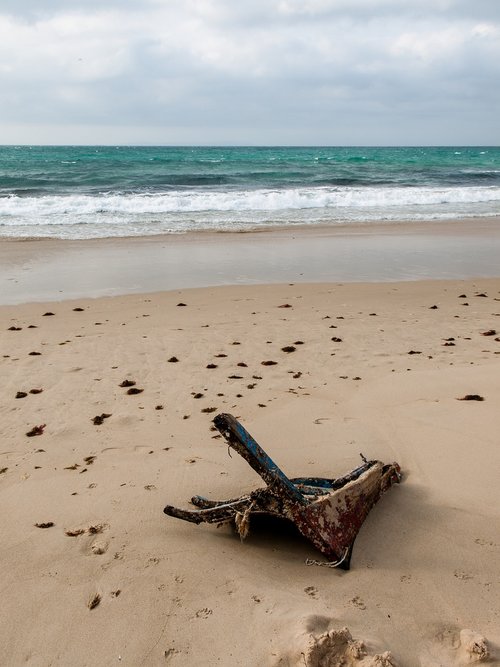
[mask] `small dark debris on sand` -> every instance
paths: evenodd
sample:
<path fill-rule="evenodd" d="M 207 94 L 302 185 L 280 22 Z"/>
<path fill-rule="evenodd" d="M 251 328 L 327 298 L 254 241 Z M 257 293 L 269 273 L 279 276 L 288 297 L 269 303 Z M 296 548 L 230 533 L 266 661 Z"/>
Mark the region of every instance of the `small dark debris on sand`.
<path fill-rule="evenodd" d="M 334 342 L 342 342 L 342 338 L 338 337 L 333 337 L 330 339 Z"/>
<path fill-rule="evenodd" d="M 214 369 L 218 367 L 216 364 L 210 363 L 211 364 L 207 364 L 206 368 L 209 369 Z"/>
<path fill-rule="evenodd" d="M 123 388 L 135 386 L 136 385 L 136 381 L 127 379 L 125 380 L 124 380 L 118 385 Z"/>
<path fill-rule="evenodd" d="M 282 351 L 283 351 L 287 353 L 291 353 L 295 351 L 296 349 L 296 347 L 291 345 L 289 346 L 284 346 L 282 349 L 281 347 Z"/>
<path fill-rule="evenodd" d="M 84 310 L 84 308 L 80 307 L 77 307 L 73 308 L 73 311 L 76 312 L 83 312 Z"/>
<path fill-rule="evenodd" d="M 462 294 L 457 297 L 459 298 L 467 298 L 467 295 L 466 294 Z"/>
<path fill-rule="evenodd" d="M 277 307 L 282 308 L 292 308 L 292 305 L 287 303 L 283 304 Z"/>
<path fill-rule="evenodd" d="M 101 414 L 96 416 L 92 418 L 92 423 L 95 425 L 99 425 L 103 424 L 104 420 L 112 416 L 108 413 L 103 413 Z"/>
<path fill-rule="evenodd" d="M 44 529 L 52 527 L 55 525 L 54 522 L 51 521 L 47 522 L 35 523 L 34 525 L 39 528 Z"/>
<path fill-rule="evenodd" d="M 188 305 L 185 303 L 181 302 L 177 304 L 177 307 L 185 307 Z"/>
<path fill-rule="evenodd" d="M 92 524 L 87 529 L 89 534 L 98 534 L 104 531 L 105 525 L 103 524 Z"/>
<path fill-rule="evenodd" d="M 482 292 L 483 293 L 478 293 L 474 295 L 477 297 L 483 297 L 487 298 L 488 295 L 486 293 Z"/>
<path fill-rule="evenodd" d="M 7 473 L 8 467 L 2 467 L 4 468 L 0 468 L 0 474 L 4 474 L 6 471 Z"/>
<path fill-rule="evenodd" d="M 12 326 L 7 329 L 10 331 L 18 331 L 22 330 L 22 327 L 20 327 Z"/>
<path fill-rule="evenodd" d="M 262 361 L 260 365 L 267 366 L 277 365 L 277 362 L 270 360 L 266 360 L 268 361 Z"/>
<path fill-rule="evenodd" d="M 86 457 L 84 457 L 83 461 L 88 465 L 94 464 L 93 463 L 96 458 L 96 455 L 90 455 Z"/>
<path fill-rule="evenodd" d="M 215 357 L 218 358 L 224 358 L 228 356 L 227 354 L 221 353 L 220 354 L 216 354 Z"/>
<path fill-rule="evenodd" d="M 35 395 L 39 394 L 43 392 L 43 389 L 41 388 L 34 388 L 29 390 L 29 393 Z"/>
<path fill-rule="evenodd" d="M 155 406 L 155 410 L 163 410 L 164 408 L 165 407 L 161 404 L 159 404 Z"/>
<path fill-rule="evenodd" d="M 476 394 L 468 394 L 456 400 L 467 401 L 484 401 L 484 397 L 480 395 Z"/>
<path fill-rule="evenodd" d="M 304 341 L 298 340 L 294 342 L 294 345 L 303 345 L 304 343 Z"/>
<path fill-rule="evenodd" d="M 29 354 L 29 356 L 39 356 L 43 353 L 36 351 L 31 351 Z"/>
<path fill-rule="evenodd" d="M 22 391 L 18 391 L 16 394 L 15 398 L 17 399 L 21 399 L 26 397 L 28 395 L 26 392 Z"/>
<path fill-rule="evenodd" d="M 43 316 L 54 316 L 55 314 L 55 313 L 48 311 L 43 314 Z"/>
<path fill-rule="evenodd" d="M 240 362 L 236 364 L 238 365 L 236 366 L 241 367 L 245 367 L 245 368 L 249 366 L 244 362 Z"/>
<path fill-rule="evenodd" d="M 69 529 L 65 531 L 66 536 L 75 537 L 85 533 L 85 529 L 81 528 L 77 529 Z"/>
<path fill-rule="evenodd" d="M 195 393 L 193 395 L 194 400 L 195 399 L 201 399 L 204 395 L 203 393 L 199 392 Z"/>
<path fill-rule="evenodd" d="M 95 593 L 90 599 L 87 605 L 90 611 L 99 605 L 101 601 L 101 596 L 99 593 Z"/>
<path fill-rule="evenodd" d="M 436 305 L 432 305 L 432 306 L 428 308 L 430 309 L 438 309 L 438 306 Z"/>
<path fill-rule="evenodd" d="M 233 374 L 233 375 L 228 376 L 228 379 L 243 379 L 243 376 Z"/>
<path fill-rule="evenodd" d="M 421 351 L 411 350 L 407 353 L 410 355 L 421 354 L 423 353 Z"/>
<path fill-rule="evenodd" d="M 497 334 L 496 330 L 492 329 L 488 330 L 480 333 L 482 334 L 480 335 L 487 336 L 494 336 Z"/>
<path fill-rule="evenodd" d="M 208 408 L 204 408 L 200 411 L 203 413 L 212 413 L 216 411 L 217 409 L 217 407 L 206 407 Z"/>
<path fill-rule="evenodd" d="M 46 426 L 46 424 L 41 424 L 43 425 L 38 425 L 33 427 L 33 428 L 25 434 L 29 437 L 31 437 L 41 435 L 42 435 Z"/>
<path fill-rule="evenodd" d="M 131 388 L 127 390 L 129 391 L 125 392 L 129 395 L 136 395 L 142 393 L 144 390 L 145 389 L 134 387 Z"/>
<path fill-rule="evenodd" d="M 167 360 L 169 361 L 167 362 L 174 363 L 175 363 L 179 361 L 179 359 L 177 357 L 173 356 Z"/>

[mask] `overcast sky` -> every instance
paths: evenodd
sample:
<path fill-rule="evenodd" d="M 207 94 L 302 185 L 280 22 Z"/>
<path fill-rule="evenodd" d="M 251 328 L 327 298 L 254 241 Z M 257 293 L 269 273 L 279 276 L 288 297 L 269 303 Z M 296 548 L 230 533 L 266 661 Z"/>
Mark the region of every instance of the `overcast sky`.
<path fill-rule="evenodd" d="M 500 144 L 500 0 L 0 0 L 0 143 L 389 145 L 402 144 Z"/>

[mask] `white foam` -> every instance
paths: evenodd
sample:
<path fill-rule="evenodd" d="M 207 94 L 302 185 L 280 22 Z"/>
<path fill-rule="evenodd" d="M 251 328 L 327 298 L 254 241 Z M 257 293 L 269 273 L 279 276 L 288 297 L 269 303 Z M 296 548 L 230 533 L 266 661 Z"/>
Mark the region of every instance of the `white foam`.
<path fill-rule="evenodd" d="M 363 208 L 463 203 L 500 202 L 500 188 L 493 186 L 485 187 L 473 186 L 457 188 L 398 188 L 320 187 L 316 188 L 270 189 L 235 191 L 176 191 L 152 194 L 145 193 L 121 194 L 79 195 L 31 197 L 10 196 L 0 199 L 0 216 L 48 216 L 113 213 L 150 214 L 182 212 L 221 211 L 273 211 L 296 209 L 354 207 Z"/>
<path fill-rule="evenodd" d="M 158 193 L 104 193 L 94 196 L 81 194 L 28 197 L 9 196 L 0 199 L 0 235 L 40 234 L 74 236 L 133 235 L 197 229 L 243 229 L 254 226 L 276 224 L 309 224 L 347 221 L 408 220 L 449 218 L 500 214 L 500 188 L 493 186 L 400 188 L 396 187 L 340 187 L 325 186 L 281 189 L 229 190 L 181 190 Z"/>

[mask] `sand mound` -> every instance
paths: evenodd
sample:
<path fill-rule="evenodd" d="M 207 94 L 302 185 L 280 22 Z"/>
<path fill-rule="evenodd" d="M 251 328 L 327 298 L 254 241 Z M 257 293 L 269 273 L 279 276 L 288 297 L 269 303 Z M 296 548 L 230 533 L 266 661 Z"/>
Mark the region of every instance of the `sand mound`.
<path fill-rule="evenodd" d="M 310 618 L 306 624 L 306 630 L 296 635 L 292 650 L 282 654 L 272 667 L 355 667 L 359 666 L 368 667 L 396 667 L 397 664 L 389 651 L 378 654 L 369 655 L 363 641 L 355 640 L 346 626 L 340 629 L 330 629 L 319 633 L 312 631 L 311 625 L 316 625 L 317 629 L 326 624 L 329 625 L 328 619 L 319 619 L 317 624 L 314 618 Z"/>

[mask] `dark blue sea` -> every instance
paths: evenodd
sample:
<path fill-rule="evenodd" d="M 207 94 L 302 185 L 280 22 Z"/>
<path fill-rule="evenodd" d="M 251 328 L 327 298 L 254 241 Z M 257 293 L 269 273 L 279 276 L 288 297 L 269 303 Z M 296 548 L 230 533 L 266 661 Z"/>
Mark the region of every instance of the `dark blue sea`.
<path fill-rule="evenodd" d="M 384 221 L 409 222 L 500 215 L 500 147 L 412 147 L 384 148 L 368 147 L 214 147 L 0 146 L 0 236 L 79 238 L 134 236 L 208 230 L 226 232 L 268 228 L 273 226 L 362 224 Z"/>

